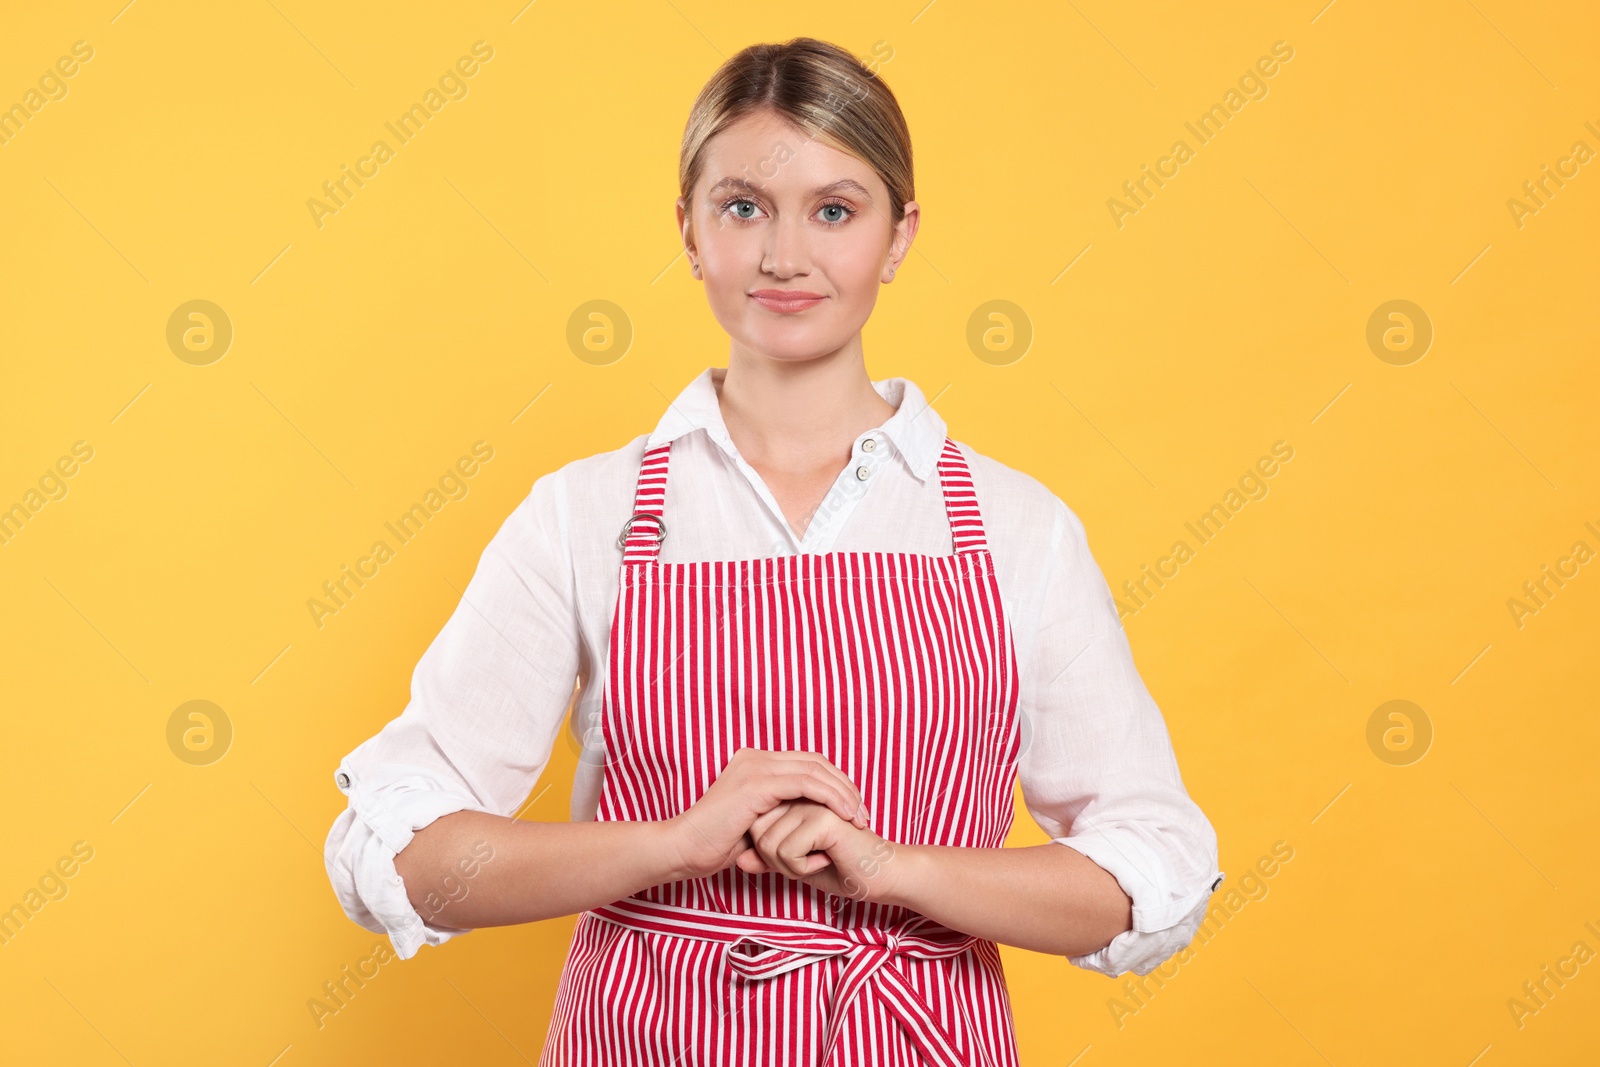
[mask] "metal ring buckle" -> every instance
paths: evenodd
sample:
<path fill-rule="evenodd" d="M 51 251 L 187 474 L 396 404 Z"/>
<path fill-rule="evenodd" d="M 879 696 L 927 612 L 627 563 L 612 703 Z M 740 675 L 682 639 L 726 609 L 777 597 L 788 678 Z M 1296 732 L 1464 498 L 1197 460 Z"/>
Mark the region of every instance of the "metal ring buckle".
<path fill-rule="evenodd" d="M 658 538 L 658 545 L 665 539 L 666 527 L 661 517 L 641 512 L 636 512 L 626 521 L 616 542 L 619 550 L 626 551 L 626 541 L 632 526 L 638 519 L 643 518 L 651 519 L 657 522 L 659 527 Z"/>

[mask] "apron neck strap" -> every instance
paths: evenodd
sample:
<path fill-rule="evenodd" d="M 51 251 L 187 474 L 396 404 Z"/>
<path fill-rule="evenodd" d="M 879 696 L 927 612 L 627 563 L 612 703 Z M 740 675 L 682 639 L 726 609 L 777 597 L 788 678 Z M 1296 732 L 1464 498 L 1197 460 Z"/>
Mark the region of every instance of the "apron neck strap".
<path fill-rule="evenodd" d="M 652 562 L 658 558 L 660 545 L 667 532 L 663 517 L 664 498 L 671 441 L 646 449 L 640 468 L 632 513 L 617 540 L 623 552 L 623 565 Z M 983 551 L 987 545 L 970 470 L 965 457 L 947 435 L 937 466 L 956 554 Z"/>
<path fill-rule="evenodd" d="M 965 457 L 953 441 L 947 436 L 937 465 L 952 532 L 954 551 L 958 553 L 976 552 L 986 549 L 986 540 L 970 470 Z"/>
<path fill-rule="evenodd" d="M 662 516 L 670 445 L 670 441 L 645 450 L 637 482 L 633 513 L 625 524 L 617 542 L 623 549 L 623 564 L 651 562 L 658 557 L 660 543 L 666 532 Z"/>

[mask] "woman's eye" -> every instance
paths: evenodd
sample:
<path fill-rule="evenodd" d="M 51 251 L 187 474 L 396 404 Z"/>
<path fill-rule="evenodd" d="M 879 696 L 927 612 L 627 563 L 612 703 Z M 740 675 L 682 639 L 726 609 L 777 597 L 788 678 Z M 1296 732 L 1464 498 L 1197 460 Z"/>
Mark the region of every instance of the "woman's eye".
<path fill-rule="evenodd" d="M 722 209 L 727 212 L 734 218 L 741 221 L 751 221 L 760 215 L 760 207 L 750 200 L 739 198 L 727 202 Z M 818 211 L 823 221 L 831 225 L 841 225 L 857 212 L 843 203 L 824 204 Z"/>

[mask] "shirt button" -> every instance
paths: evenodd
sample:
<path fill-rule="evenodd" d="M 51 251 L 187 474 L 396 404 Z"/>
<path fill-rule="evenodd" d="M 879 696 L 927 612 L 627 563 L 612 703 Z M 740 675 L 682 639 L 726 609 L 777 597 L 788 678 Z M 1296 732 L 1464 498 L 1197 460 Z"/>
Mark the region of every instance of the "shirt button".
<path fill-rule="evenodd" d="M 855 474 L 858 479 L 864 481 L 869 477 L 870 471 L 868 467 L 864 465 L 856 468 Z"/>
<path fill-rule="evenodd" d="M 336 774 L 336 782 L 341 789 L 350 787 L 350 776 L 346 773 L 341 771 Z"/>
<path fill-rule="evenodd" d="M 862 442 L 861 447 L 863 451 L 871 452 L 875 450 L 877 446 L 877 441 L 873 438 L 868 438 Z"/>

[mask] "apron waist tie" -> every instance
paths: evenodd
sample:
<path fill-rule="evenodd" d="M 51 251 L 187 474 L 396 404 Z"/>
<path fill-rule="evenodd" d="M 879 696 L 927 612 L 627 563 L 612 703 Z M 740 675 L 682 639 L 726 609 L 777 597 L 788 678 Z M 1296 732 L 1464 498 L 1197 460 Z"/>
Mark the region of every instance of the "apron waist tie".
<path fill-rule="evenodd" d="M 633 930 L 726 943 L 723 956 L 734 971 L 752 980 L 768 979 L 836 955 L 848 959 L 829 1007 L 826 1039 L 827 1063 L 833 1063 L 848 1004 L 870 984 L 928 1061 L 941 1067 L 963 1067 L 970 1061 L 962 1046 L 939 1022 L 894 960 L 896 956 L 936 959 L 952 958 L 968 950 L 978 939 L 943 926 L 917 913 L 890 929 L 870 927 L 842 929 L 807 920 L 763 917 L 712 912 L 629 897 L 590 910 L 589 914 Z M 764 947 L 754 954 L 733 950 L 747 941 Z"/>

